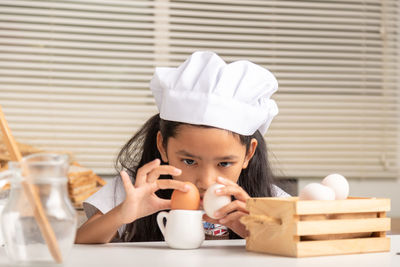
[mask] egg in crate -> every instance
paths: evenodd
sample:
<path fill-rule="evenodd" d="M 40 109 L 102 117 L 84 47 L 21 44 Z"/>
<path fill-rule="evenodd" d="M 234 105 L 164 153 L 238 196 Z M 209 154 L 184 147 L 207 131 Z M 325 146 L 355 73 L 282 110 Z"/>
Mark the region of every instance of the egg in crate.
<path fill-rule="evenodd" d="M 330 174 L 323 179 L 321 183 L 311 183 L 305 186 L 300 192 L 299 196 L 299 200 L 343 200 L 347 198 L 349 194 L 349 184 L 346 178 L 339 174 Z"/>
<path fill-rule="evenodd" d="M 335 198 L 335 192 L 330 187 L 317 183 L 311 183 L 307 185 L 300 191 L 299 198 L 301 200 L 334 200 Z"/>
<path fill-rule="evenodd" d="M 336 174 L 331 174 L 327 176 L 322 180 L 321 184 L 322 184 L 331 188 L 335 193 L 335 199 L 338 200 L 347 199 L 347 198 L 349 194 L 349 184 L 347 180 L 344 176 L 334 173 Z"/>
<path fill-rule="evenodd" d="M 174 190 L 171 196 L 171 209 L 178 210 L 176 209 L 183 210 L 198 210 L 200 205 L 200 196 L 198 188 L 192 183 L 188 182 L 185 182 L 185 184 L 189 185 L 189 191 L 187 192 L 183 192 L 178 190 Z"/>
<path fill-rule="evenodd" d="M 299 200 L 342 200 L 347 199 L 349 192 L 349 185 L 347 179 L 343 176 L 337 173 L 326 176 L 321 183 L 311 183 L 305 186 L 301 191 L 299 195 Z M 304 215 L 299 216 L 301 221 L 308 221 L 350 219 L 362 219 L 375 218 L 377 217 L 376 213 L 361 213 L 359 214 L 326 214 Z M 362 232 L 360 233 L 347 233 L 323 235 L 311 235 L 303 236 L 301 240 L 332 240 L 339 239 L 362 238 L 371 236 L 372 232 Z"/>

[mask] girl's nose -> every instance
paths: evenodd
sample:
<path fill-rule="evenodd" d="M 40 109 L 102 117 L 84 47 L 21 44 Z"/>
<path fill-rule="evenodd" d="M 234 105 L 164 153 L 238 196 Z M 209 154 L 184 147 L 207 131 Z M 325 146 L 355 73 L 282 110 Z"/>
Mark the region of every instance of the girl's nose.
<path fill-rule="evenodd" d="M 209 187 L 216 182 L 217 176 L 218 176 L 216 172 L 215 172 L 210 168 L 211 169 L 207 168 L 204 169 L 199 171 L 197 175 L 196 184 L 196 186 L 200 189 L 206 190 Z"/>

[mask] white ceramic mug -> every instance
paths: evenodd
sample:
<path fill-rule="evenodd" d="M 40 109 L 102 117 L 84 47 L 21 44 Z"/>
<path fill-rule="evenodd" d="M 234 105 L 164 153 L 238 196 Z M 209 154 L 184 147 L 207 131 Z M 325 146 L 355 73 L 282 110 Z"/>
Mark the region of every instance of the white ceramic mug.
<path fill-rule="evenodd" d="M 202 216 L 205 212 L 201 210 L 172 210 L 169 212 L 161 211 L 157 216 L 157 222 L 160 229 L 168 246 L 172 248 L 179 249 L 194 249 L 200 247 L 203 242 L 205 237 L 204 228 L 202 222 Z M 166 219 L 166 223 L 164 225 L 164 218 Z"/>

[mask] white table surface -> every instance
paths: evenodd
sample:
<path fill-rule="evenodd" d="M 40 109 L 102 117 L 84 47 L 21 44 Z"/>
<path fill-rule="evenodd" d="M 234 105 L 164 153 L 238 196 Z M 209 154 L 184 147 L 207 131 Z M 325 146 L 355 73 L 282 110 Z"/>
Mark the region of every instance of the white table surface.
<path fill-rule="evenodd" d="M 400 235 L 391 235 L 391 251 L 384 253 L 373 253 L 318 257 L 302 258 L 297 258 L 283 257 L 259 253 L 249 252 L 245 250 L 245 240 L 213 240 L 205 241 L 199 249 L 191 250 L 177 250 L 168 248 L 164 242 L 128 243 L 115 243 L 100 245 L 75 245 L 63 266 L 79 267 L 84 266 L 108 267 L 131 266 L 169 266 L 178 267 L 182 266 L 199 267 L 210 267 L 214 266 L 221 267 L 227 266 L 232 267 L 236 267 L 278 266 L 282 267 L 293 266 L 299 266 L 310 267 L 314 266 L 333 267 L 365 267 L 369 266 L 380 267 L 390 266 L 391 267 L 400 267 Z M 12 266 L 7 260 L 4 248 L 0 248 L 0 266 Z"/>

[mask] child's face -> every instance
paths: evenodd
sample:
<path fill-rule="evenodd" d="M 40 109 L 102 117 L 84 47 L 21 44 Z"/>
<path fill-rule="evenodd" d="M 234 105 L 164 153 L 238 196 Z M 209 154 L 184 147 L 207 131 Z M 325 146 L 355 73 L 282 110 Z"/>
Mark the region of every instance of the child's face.
<path fill-rule="evenodd" d="M 227 131 L 215 128 L 210 128 L 198 127 L 190 125 L 180 125 L 176 136 L 169 138 L 166 149 L 162 144 L 162 137 L 160 132 L 157 137 L 157 145 L 162 157 L 163 161 L 182 170 L 182 174 L 173 178 L 177 180 L 191 182 L 197 186 L 202 197 L 207 188 L 215 182 L 218 176 L 237 182 L 242 169 L 246 168 L 250 159 L 253 156 L 257 143 L 256 139 L 252 139 L 249 150 L 246 154 L 246 146 L 241 143 L 238 135 L 235 135 Z"/>

